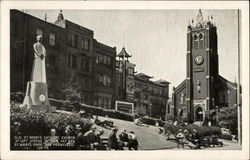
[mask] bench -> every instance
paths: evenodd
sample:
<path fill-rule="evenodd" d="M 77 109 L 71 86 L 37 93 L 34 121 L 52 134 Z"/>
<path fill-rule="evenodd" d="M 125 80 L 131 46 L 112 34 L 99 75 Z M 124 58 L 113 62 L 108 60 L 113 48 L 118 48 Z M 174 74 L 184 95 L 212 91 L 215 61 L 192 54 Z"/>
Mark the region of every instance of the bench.
<path fill-rule="evenodd" d="M 223 147 L 223 142 L 219 141 L 218 138 L 219 137 L 213 137 L 212 135 L 210 142 L 211 146 L 212 144 L 214 148 L 215 145 L 222 147 Z"/>
<path fill-rule="evenodd" d="M 184 150 L 184 145 L 186 144 L 184 140 L 184 138 L 177 138 L 175 139 L 176 141 L 178 149 L 180 146 L 181 145 Z"/>

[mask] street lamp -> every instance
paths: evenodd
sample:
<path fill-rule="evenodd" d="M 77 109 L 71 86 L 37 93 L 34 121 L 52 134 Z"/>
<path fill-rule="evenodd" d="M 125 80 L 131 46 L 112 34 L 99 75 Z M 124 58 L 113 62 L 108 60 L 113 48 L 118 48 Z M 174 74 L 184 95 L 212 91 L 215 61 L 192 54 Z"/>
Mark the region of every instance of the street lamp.
<path fill-rule="evenodd" d="M 218 127 L 219 123 L 219 106 L 216 106 L 216 114 L 217 112 L 216 119 L 216 124 Z"/>

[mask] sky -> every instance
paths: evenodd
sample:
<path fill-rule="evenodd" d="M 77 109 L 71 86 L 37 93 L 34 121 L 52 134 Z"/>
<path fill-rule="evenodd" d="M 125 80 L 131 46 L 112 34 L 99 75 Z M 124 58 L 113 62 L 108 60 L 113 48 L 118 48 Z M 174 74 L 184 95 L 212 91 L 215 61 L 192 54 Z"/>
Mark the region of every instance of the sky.
<path fill-rule="evenodd" d="M 196 19 L 199 10 L 62 10 L 64 18 L 94 31 L 94 38 L 100 42 L 115 48 L 118 54 L 124 45 L 127 52 L 131 55 L 130 62 L 135 63 L 137 73 L 142 72 L 154 77 L 152 80 L 164 79 L 171 83 L 170 87 L 177 86 L 186 78 L 186 74 L 187 30 L 187 25 L 192 19 Z M 237 10 L 202 10 L 204 19 L 207 19 L 207 17 L 213 15 L 213 21 L 217 27 L 218 41 L 219 67 L 219 71 L 220 75 L 233 82 L 234 82 L 237 76 Z M 44 19 L 46 13 L 48 22 L 54 23 L 60 10 L 26 10 L 27 13 L 42 19 Z"/>

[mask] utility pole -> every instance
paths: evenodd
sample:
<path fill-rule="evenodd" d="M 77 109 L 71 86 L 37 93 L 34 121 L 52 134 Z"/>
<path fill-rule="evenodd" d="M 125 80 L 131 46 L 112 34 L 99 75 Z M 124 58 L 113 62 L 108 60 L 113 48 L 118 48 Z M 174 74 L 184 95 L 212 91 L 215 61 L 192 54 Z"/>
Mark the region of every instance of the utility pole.
<path fill-rule="evenodd" d="M 240 51 L 241 53 L 240 46 L 241 42 L 240 39 L 241 35 L 240 37 L 240 11 L 239 8 L 237 12 L 238 14 L 238 76 L 237 80 L 238 78 L 237 89 L 237 112 L 238 116 L 237 114 L 238 126 L 238 142 L 241 147 L 242 144 L 241 129 L 241 105 L 240 90 Z"/>

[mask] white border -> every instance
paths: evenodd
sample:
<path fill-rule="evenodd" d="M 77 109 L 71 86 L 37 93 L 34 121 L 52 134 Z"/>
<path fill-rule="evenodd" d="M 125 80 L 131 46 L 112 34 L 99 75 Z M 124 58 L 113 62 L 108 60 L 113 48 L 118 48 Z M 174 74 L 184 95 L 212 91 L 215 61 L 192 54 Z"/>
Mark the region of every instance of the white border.
<path fill-rule="evenodd" d="M 178 1 L 174 2 L 156 1 L 148 1 L 144 2 L 140 1 L 117 1 L 119 2 L 111 1 L 102 2 L 98 1 L 76 1 L 72 2 L 66 1 L 38 1 L 34 2 L 30 1 L 1 1 L 1 101 L 1 159 L 42 159 L 132 159 L 164 159 L 168 158 L 175 159 L 234 159 L 248 159 L 249 149 L 249 7 L 248 1 L 207 1 L 203 2 L 199 1 Z M 14 8 L 19 9 L 101 9 L 238 9 L 238 8 L 242 9 L 242 87 L 242 96 L 243 102 L 242 104 L 243 108 L 242 112 L 243 116 L 243 150 L 216 150 L 183 150 L 179 151 L 175 150 L 125 152 L 127 151 L 108 152 L 94 151 L 96 152 L 80 151 L 9 151 L 9 129 L 10 125 L 9 116 L 9 85 L 10 81 L 9 72 L 9 43 L 10 45 L 9 36 L 9 10 Z"/>

